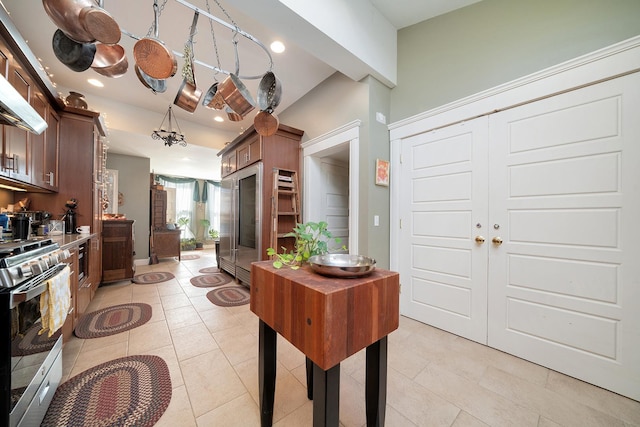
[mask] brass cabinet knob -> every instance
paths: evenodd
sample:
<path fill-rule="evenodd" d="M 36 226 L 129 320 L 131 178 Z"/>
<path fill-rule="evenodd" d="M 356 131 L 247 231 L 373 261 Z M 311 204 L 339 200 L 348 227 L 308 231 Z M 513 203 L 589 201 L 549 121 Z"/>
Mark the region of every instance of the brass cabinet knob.
<path fill-rule="evenodd" d="M 492 240 L 493 243 L 497 246 L 501 245 L 503 242 L 503 240 L 499 237 L 494 237 Z"/>
<path fill-rule="evenodd" d="M 479 244 L 481 244 L 485 242 L 485 238 L 482 236 L 479 235 L 475 237 L 475 242 Z"/>

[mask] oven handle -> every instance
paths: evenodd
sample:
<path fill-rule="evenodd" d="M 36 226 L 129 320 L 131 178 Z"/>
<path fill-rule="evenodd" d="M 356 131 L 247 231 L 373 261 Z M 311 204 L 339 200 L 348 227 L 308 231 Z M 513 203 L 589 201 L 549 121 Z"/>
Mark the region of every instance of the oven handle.
<path fill-rule="evenodd" d="M 40 279 L 40 283 L 36 286 L 23 291 L 19 289 L 11 292 L 10 310 L 12 309 L 22 302 L 27 301 L 41 294 L 46 290 L 47 284 L 47 280 L 54 276 L 64 269 L 68 265 L 65 263 L 61 263 L 44 273 Z"/>

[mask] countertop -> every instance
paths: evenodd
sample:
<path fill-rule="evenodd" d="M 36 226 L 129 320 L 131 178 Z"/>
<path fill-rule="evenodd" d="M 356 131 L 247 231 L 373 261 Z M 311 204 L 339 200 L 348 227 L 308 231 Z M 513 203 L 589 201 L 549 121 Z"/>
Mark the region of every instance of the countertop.
<path fill-rule="evenodd" d="M 97 233 L 92 233 L 88 234 L 74 234 L 52 235 L 45 236 L 55 242 L 58 243 L 61 249 L 68 249 L 74 246 L 76 246 L 92 238 L 93 237 L 97 236 Z"/>

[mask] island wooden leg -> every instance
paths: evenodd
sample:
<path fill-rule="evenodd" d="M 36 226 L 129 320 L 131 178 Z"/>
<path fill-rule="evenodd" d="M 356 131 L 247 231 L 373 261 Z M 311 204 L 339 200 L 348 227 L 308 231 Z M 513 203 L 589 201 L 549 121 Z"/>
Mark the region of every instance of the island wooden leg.
<path fill-rule="evenodd" d="M 259 320 L 259 394 L 261 417 L 261 427 L 272 427 L 276 374 L 276 354 L 277 334 L 273 329 L 261 320 Z"/>
<path fill-rule="evenodd" d="M 340 366 L 339 364 L 326 371 L 319 367 L 314 362 L 313 367 L 313 427 L 339 427 L 339 402 L 340 380 Z"/>
<path fill-rule="evenodd" d="M 380 427 L 384 426 L 385 420 L 387 381 L 387 336 L 370 345 L 366 349 L 366 383 L 365 387 L 366 401 L 366 413 L 367 427 Z"/>
<path fill-rule="evenodd" d="M 308 400 L 313 400 L 313 367 L 314 365 L 312 361 L 307 357 L 305 357 L 306 367 L 307 394 Z"/>

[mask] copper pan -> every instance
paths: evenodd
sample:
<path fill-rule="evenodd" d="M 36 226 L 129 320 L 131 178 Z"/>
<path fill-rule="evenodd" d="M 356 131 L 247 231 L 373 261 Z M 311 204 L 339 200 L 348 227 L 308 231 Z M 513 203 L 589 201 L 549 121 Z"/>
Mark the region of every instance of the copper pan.
<path fill-rule="evenodd" d="M 221 95 L 217 90 L 219 83 L 215 82 L 208 90 L 205 94 L 202 101 L 202 105 L 208 108 L 212 109 L 221 110 L 224 106 L 224 100 Z"/>
<path fill-rule="evenodd" d="M 128 62 L 124 48 L 118 44 L 109 45 L 107 44 L 96 44 L 96 51 L 94 59 L 91 65 L 91 68 L 98 73 L 107 77 L 116 78 L 120 77 L 125 74 L 128 68 Z"/>
<path fill-rule="evenodd" d="M 231 73 L 223 82 L 218 85 L 218 89 L 226 104 L 236 113 L 243 117 L 255 108 L 255 103 L 250 93 L 240 79 L 235 74 Z"/>
<path fill-rule="evenodd" d="M 75 72 L 81 72 L 87 70 L 91 65 L 95 57 L 96 47 L 93 43 L 82 43 L 75 41 L 70 38 L 61 30 L 57 29 L 53 35 L 52 46 L 54 53 L 58 60 Z"/>
<path fill-rule="evenodd" d="M 166 47 L 163 42 L 159 40 L 158 36 L 159 32 L 158 28 L 159 14 L 157 1 L 154 1 L 154 38 L 146 37 L 136 42 L 133 49 L 133 53 L 136 64 L 145 74 L 155 79 L 166 79 L 174 76 L 177 71 L 177 62 L 171 50 Z"/>
<path fill-rule="evenodd" d="M 68 37 L 77 42 L 84 43 L 92 43 L 97 39 L 82 25 L 79 19 L 80 12 L 87 7 L 87 10 L 96 5 L 95 1 L 89 0 L 42 0 L 43 6 L 47 14 L 56 26 L 65 33 Z"/>
<path fill-rule="evenodd" d="M 100 0 L 99 6 L 92 5 L 91 7 L 86 7 L 81 10 L 78 18 L 80 22 L 86 30 L 89 33 L 98 41 L 105 44 L 115 44 L 119 42 L 121 37 L 121 31 L 119 25 L 109 13 L 101 7 L 104 5 L 102 0 Z"/>
<path fill-rule="evenodd" d="M 254 127 L 258 134 L 264 137 L 272 136 L 277 132 L 279 124 L 279 120 L 275 114 L 264 111 L 259 111 L 254 119 Z"/>
<path fill-rule="evenodd" d="M 183 81 L 174 100 L 174 104 L 183 109 L 191 113 L 193 113 L 197 107 L 202 95 L 202 90 L 198 89 L 196 84 L 193 60 L 193 38 L 196 32 L 196 27 L 199 15 L 199 11 L 195 11 L 193 19 L 190 34 L 187 42 L 184 60 L 185 60 L 185 65 L 183 69 Z"/>
<path fill-rule="evenodd" d="M 232 121 L 237 122 L 242 121 L 243 117 L 239 114 L 237 113 L 227 106 L 226 108 L 225 106 L 225 111 L 227 114 L 230 121 Z"/>

